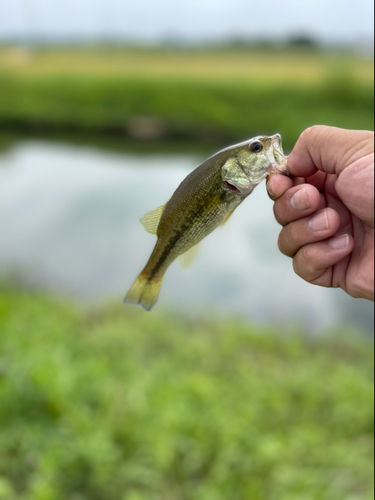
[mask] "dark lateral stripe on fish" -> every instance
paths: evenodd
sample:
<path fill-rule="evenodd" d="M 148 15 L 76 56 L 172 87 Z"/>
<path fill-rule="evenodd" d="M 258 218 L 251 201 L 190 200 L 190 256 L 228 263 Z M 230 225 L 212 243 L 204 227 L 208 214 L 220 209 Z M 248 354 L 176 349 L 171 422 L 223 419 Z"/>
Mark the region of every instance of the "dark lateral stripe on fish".
<path fill-rule="evenodd" d="M 173 236 L 164 250 L 161 256 L 150 274 L 149 278 L 150 280 L 154 278 L 168 257 L 169 254 L 173 249 L 176 245 L 179 240 L 183 235 L 191 226 L 187 224 L 184 224 L 180 230 L 176 232 L 177 233 Z"/>
<path fill-rule="evenodd" d="M 149 275 L 149 280 L 153 279 L 163 265 L 169 254 L 177 244 L 181 237 L 183 237 L 186 233 L 192 226 L 196 220 L 200 218 L 201 214 L 200 210 L 206 208 L 206 199 L 203 199 L 198 205 L 196 210 L 192 211 L 190 216 L 187 220 L 175 234 L 170 240 L 163 252 L 158 261 Z"/>

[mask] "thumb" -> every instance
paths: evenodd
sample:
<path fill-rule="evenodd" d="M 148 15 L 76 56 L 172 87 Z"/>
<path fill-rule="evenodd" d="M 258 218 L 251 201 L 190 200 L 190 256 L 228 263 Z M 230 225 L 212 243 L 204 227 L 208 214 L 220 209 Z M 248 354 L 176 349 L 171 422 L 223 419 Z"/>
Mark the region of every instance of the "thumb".
<path fill-rule="evenodd" d="M 371 154 L 374 150 L 374 133 L 370 131 L 347 130 L 333 127 L 323 126 L 314 126 L 307 129 L 302 133 L 288 159 L 287 165 L 290 172 L 293 176 L 300 177 L 310 177 L 319 170 L 328 174 L 339 174 L 347 167 L 364 156 Z"/>

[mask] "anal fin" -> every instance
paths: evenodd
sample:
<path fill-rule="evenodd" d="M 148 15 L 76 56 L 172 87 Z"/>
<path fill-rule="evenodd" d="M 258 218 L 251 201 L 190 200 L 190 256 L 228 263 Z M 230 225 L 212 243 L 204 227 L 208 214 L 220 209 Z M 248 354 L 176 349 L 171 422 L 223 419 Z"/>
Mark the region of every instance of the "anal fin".
<path fill-rule="evenodd" d="M 186 269 L 190 267 L 196 257 L 198 250 L 199 244 L 196 244 L 196 245 L 192 247 L 184 253 L 180 255 L 179 260 L 179 261 L 181 268 Z"/>

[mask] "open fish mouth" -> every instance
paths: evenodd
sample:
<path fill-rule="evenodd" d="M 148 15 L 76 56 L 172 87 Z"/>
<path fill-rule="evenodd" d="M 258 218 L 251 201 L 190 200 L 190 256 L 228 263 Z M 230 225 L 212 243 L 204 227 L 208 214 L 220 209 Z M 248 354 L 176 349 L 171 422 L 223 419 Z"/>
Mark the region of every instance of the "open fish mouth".
<path fill-rule="evenodd" d="M 287 158 L 284 154 L 281 141 L 281 135 L 277 134 L 271 137 L 272 141 L 271 143 L 271 147 L 269 151 L 269 159 L 271 163 L 272 167 L 278 169 L 285 166 Z"/>
<path fill-rule="evenodd" d="M 235 193 L 239 194 L 243 194 L 243 192 L 234 184 L 226 180 L 224 182 L 225 187 Z"/>
<path fill-rule="evenodd" d="M 228 191 L 228 190 L 235 194 L 243 196 L 246 196 L 250 194 L 254 188 L 254 184 L 250 182 L 247 186 L 237 184 L 235 181 L 229 181 L 225 179 L 222 184 L 224 189 L 224 190 Z"/>
<path fill-rule="evenodd" d="M 273 148 L 273 162 L 274 166 L 279 166 L 285 163 L 286 159 L 282 151 L 274 147 Z"/>
<path fill-rule="evenodd" d="M 274 166 L 282 165 L 286 160 L 286 158 L 284 154 L 281 142 L 281 135 L 277 134 L 271 137 L 272 141 L 272 154 L 273 158 L 272 159 L 270 158 Z"/>

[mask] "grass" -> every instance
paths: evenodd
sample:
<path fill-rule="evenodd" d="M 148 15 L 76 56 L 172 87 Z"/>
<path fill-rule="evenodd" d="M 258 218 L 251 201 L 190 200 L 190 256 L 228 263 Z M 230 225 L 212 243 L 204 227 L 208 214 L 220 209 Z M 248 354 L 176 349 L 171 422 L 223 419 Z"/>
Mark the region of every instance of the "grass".
<path fill-rule="evenodd" d="M 0 286 L 0 500 L 371 500 L 373 496 L 373 344 L 351 333 L 310 340 L 298 331 L 282 337 L 272 330 L 236 321 L 223 323 L 208 319 L 189 320 L 165 313 L 146 314 L 134 308 L 103 307 L 83 312 L 75 304 Z M 0 49 L 0 146 L 22 134 L 58 136 L 97 142 L 136 138 L 130 125 L 136 116 L 151 118 L 164 132 L 155 140 L 161 149 L 170 140 L 174 145 L 234 141 L 262 133 L 282 132 L 286 149 L 290 149 L 301 131 L 310 124 L 323 123 L 350 128 L 373 128 L 373 63 L 342 54 L 321 54 L 316 52 L 234 51 L 169 52 L 157 50 L 36 50 Z M 148 149 L 151 138 L 137 137 L 142 149 Z"/>
<path fill-rule="evenodd" d="M 230 82 L 237 81 L 266 84 L 272 87 L 276 81 L 288 84 L 295 83 L 311 86 L 325 82 L 327 78 L 343 71 L 351 73 L 357 82 L 367 83 L 373 79 L 373 62 L 369 59 L 357 58 L 347 53 L 294 49 L 262 49 L 178 50 L 156 49 L 111 49 L 97 48 L 52 49 L 0 48 L 0 68 L 20 77 L 76 76 L 80 77 L 87 76 L 91 78 L 132 76 L 152 79 L 159 78 L 164 81 L 165 79 L 212 82 Z"/>
<path fill-rule="evenodd" d="M 0 427 L 0 500 L 7 500 L 318 500 L 370 500 L 373 496 L 373 346 L 367 339 L 344 335 L 309 340 L 300 333 L 280 336 L 266 328 L 255 327 L 238 321 L 223 323 L 201 319 L 191 320 L 160 313 L 145 314 L 137 309 L 109 307 L 82 312 L 73 304 L 4 287 L 0 292 Z"/>
<path fill-rule="evenodd" d="M 321 123 L 348 128 L 373 129 L 373 62 L 338 53 L 321 53 L 313 51 L 281 51 L 249 50 L 193 51 L 69 49 L 28 51 L 12 48 L 0 51 L 0 129 L 34 133 L 63 133 L 117 136 L 141 140 L 195 141 L 221 143 L 240 140 L 261 133 L 282 132 L 287 149 L 291 148 L 302 130 L 310 125 Z M 151 119 L 151 132 L 134 125 L 134 119 Z"/>

